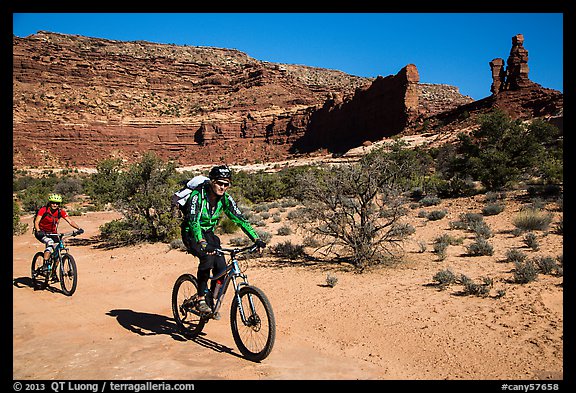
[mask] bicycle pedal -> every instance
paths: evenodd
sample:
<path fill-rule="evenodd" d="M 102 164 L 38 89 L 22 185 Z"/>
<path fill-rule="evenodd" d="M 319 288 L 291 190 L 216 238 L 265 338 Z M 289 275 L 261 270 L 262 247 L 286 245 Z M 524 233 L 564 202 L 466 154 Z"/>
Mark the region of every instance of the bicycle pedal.
<path fill-rule="evenodd" d="M 220 320 L 221 316 L 219 312 L 215 312 L 217 313 L 213 313 L 211 317 L 212 319 L 216 320 Z"/>

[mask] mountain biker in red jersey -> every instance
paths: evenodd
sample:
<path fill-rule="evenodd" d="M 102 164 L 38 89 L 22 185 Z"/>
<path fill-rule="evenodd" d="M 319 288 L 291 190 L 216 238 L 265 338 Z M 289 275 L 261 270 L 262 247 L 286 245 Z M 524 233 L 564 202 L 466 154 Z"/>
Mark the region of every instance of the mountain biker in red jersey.
<path fill-rule="evenodd" d="M 227 266 L 224 256 L 215 252 L 220 246 L 220 239 L 214 233 L 214 229 L 218 223 L 223 211 L 259 248 L 263 248 L 267 245 L 259 237 L 248 221 L 242 214 L 234 200 L 226 191 L 231 184 L 232 175 L 230 169 L 224 165 L 212 167 L 209 173 L 209 180 L 198 187 L 189 195 L 185 217 L 181 227 L 182 240 L 188 251 L 200 259 L 197 273 L 198 283 L 198 310 L 203 313 L 208 313 L 212 311 L 205 300 L 205 294 L 209 291 L 207 286 L 211 269 L 214 276 L 223 272 Z"/>
<path fill-rule="evenodd" d="M 59 240 L 54 236 L 48 236 L 51 234 L 56 234 L 60 217 L 68 222 L 73 228 L 80 230 L 80 227 L 72 220 L 64 209 L 60 208 L 62 201 L 62 196 L 58 194 L 49 194 L 47 205 L 39 209 L 34 220 L 34 234 L 37 240 L 45 244 L 46 248 L 44 252 L 44 262 L 50 258 L 50 254 L 54 251 L 54 243 Z"/>

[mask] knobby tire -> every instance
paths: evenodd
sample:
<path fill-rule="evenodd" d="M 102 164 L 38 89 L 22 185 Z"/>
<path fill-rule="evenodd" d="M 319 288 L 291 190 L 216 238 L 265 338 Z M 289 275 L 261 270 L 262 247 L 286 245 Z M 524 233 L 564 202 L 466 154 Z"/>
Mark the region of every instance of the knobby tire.
<path fill-rule="evenodd" d="M 34 289 L 41 289 L 46 287 L 47 283 L 47 279 L 44 274 L 40 271 L 43 265 L 43 258 L 44 252 L 37 252 L 34 256 L 32 260 L 31 268 L 31 272 L 32 284 Z"/>
<path fill-rule="evenodd" d="M 70 254 L 66 254 L 62 256 L 60 267 L 60 282 L 61 288 L 63 293 L 68 296 L 72 296 L 76 290 L 77 284 L 77 268 L 74 257 Z"/>
<path fill-rule="evenodd" d="M 263 291 L 256 287 L 252 286 L 244 286 L 239 291 L 240 300 L 245 314 L 248 319 L 248 325 L 244 324 L 240 314 L 238 296 L 235 296 L 231 306 L 230 315 L 230 320 L 231 328 L 234 340 L 241 353 L 248 359 L 252 361 L 258 362 L 266 358 L 270 353 L 274 345 L 276 332 L 276 324 L 271 304 Z M 252 315 L 249 299 L 251 296 L 255 310 L 257 315 Z"/>
<path fill-rule="evenodd" d="M 191 274 L 182 274 L 175 282 L 172 292 L 172 309 L 174 318 L 177 325 L 180 330 L 186 337 L 195 338 L 203 329 L 207 321 L 207 317 L 202 317 L 195 311 L 198 285 L 197 279 Z"/>

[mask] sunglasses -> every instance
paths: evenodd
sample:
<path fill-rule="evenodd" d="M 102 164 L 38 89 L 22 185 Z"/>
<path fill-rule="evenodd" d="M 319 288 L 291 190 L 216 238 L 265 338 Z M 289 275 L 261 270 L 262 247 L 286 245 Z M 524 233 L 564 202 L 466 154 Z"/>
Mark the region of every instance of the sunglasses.
<path fill-rule="evenodd" d="M 221 181 L 215 181 L 214 183 L 219 186 L 225 188 L 229 187 L 230 185 L 230 183 L 229 182 Z"/>
<path fill-rule="evenodd" d="M 61 204 L 58 202 L 50 202 L 50 204 L 54 204 L 59 206 Z"/>

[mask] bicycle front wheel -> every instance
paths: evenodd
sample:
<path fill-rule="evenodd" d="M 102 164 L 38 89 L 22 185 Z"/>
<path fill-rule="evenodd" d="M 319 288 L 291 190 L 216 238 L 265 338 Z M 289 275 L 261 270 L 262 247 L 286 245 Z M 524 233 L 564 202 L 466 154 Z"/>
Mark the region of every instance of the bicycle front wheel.
<path fill-rule="evenodd" d="M 66 254 L 62 256 L 60 267 L 60 280 L 61 288 L 63 293 L 68 296 L 72 296 L 76 290 L 77 284 L 77 269 L 75 261 L 71 254 Z"/>
<path fill-rule="evenodd" d="M 196 309 L 198 283 L 195 277 L 190 274 L 183 274 L 175 282 L 172 292 L 172 307 L 173 315 L 177 325 L 184 335 L 191 338 L 196 337 L 202 330 L 207 321 L 207 317 L 202 317 Z"/>
<path fill-rule="evenodd" d="M 43 265 L 44 263 L 44 252 L 37 252 L 34 256 L 32 261 L 31 268 L 31 275 L 33 287 L 35 289 L 45 288 L 48 283 L 48 276 Z"/>
<path fill-rule="evenodd" d="M 238 293 L 234 298 L 231 307 L 230 320 L 232 332 L 234 340 L 240 351 L 247 359 L 258 362 L 266 358 L 270 353 L 274 344 L 276 332 L 275 318 L 273 312 L 271 304 L 263 292 L 259 288 L 251 286 L 245 286 L 240 289 Z"/>

